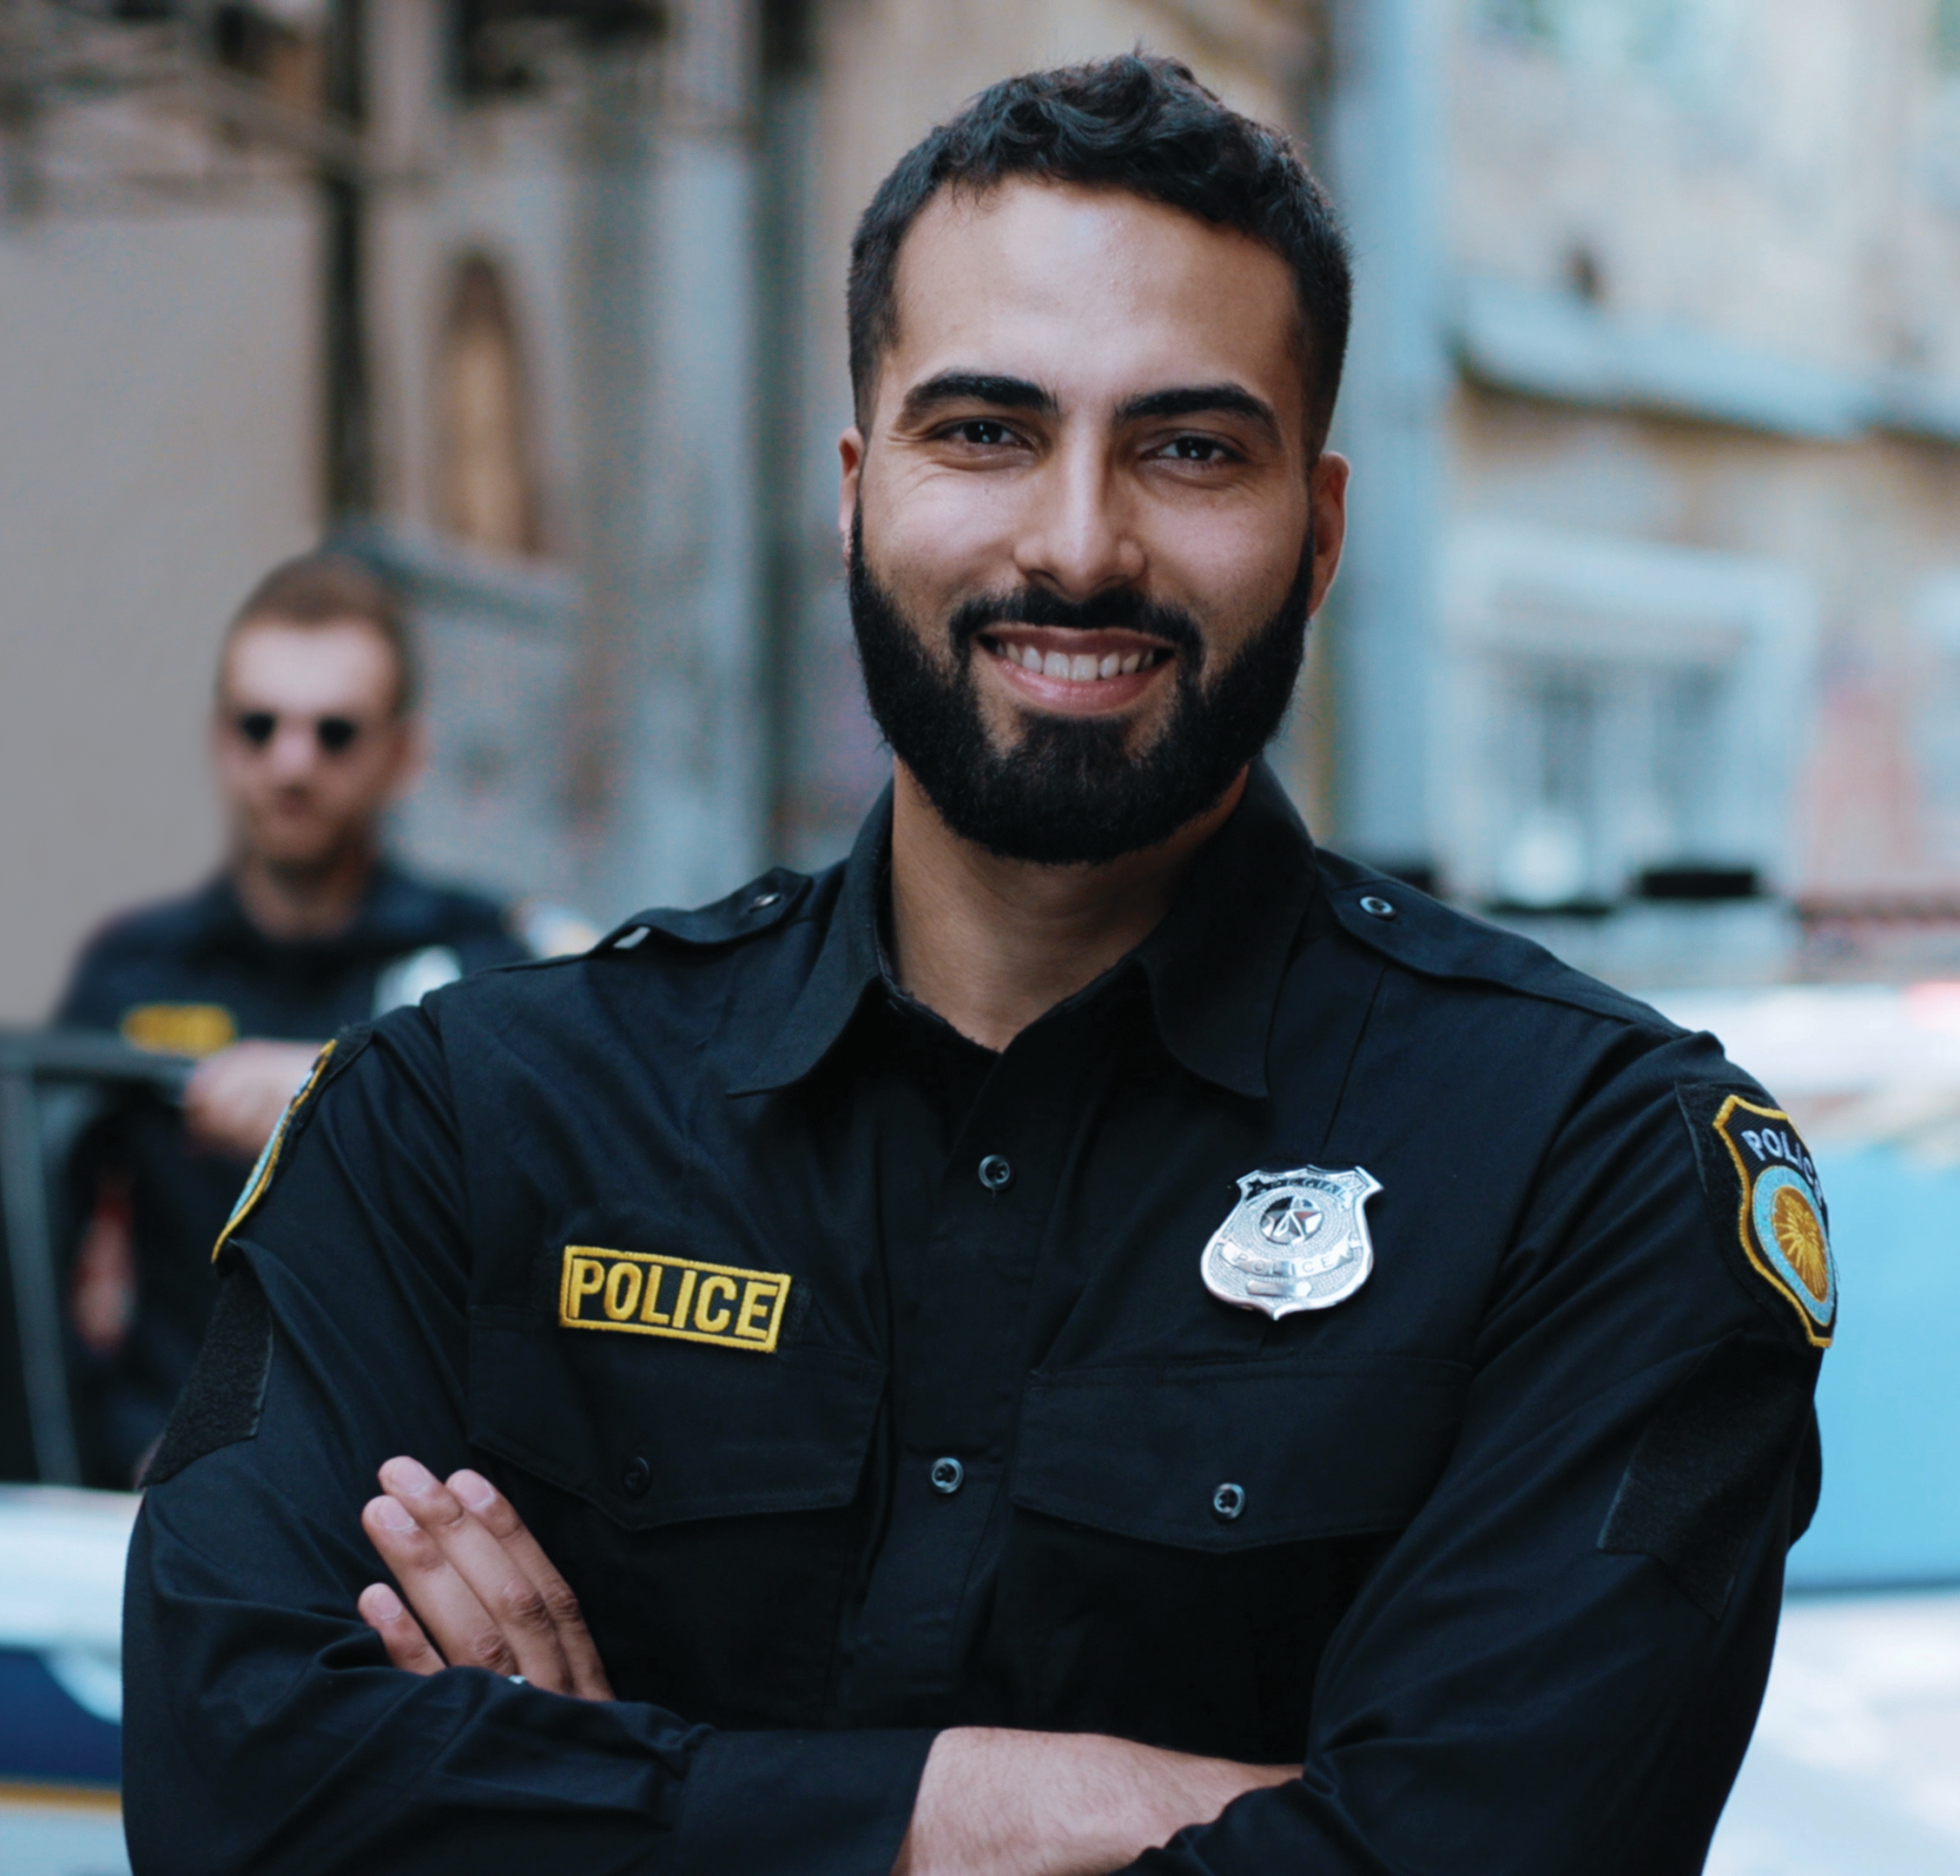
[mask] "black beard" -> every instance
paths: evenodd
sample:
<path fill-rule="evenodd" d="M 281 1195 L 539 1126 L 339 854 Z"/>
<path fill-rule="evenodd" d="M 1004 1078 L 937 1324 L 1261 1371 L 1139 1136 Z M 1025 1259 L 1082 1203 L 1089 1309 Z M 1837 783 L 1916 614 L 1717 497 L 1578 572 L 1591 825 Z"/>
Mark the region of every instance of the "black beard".
<path fill-rule="evenodd" d="M 945 628 L 951 673 L 934 659 L 866 563 L 860 518 L 854 518 L 848 594 L 869 708 L 883 737 L 953 831 L 1001 858 L 1051 865 L 1099 864 L 1160 843 L 1218 801 L 1240 772 L 1265 749 L 1284 720 L 1303 660 L 1314 558 L 1310 532 L 1292 585 L 1279 609 L 1209 684 L 1201 682 L 1207 647 L 1191 615 L 1122 591 L 1077 605 L 1036 587 L 962 603 Z M 1177 650 L 1177 697 L 1169 719 L 1148 748 L 1131 755 L 1125 723 L 1026 713 L 1013 749 L 997 749 L 985 727 L 973 665 L 981 632 L 1005 623 L 1089 630 L 1124 628 L 1154 636 Z"/>

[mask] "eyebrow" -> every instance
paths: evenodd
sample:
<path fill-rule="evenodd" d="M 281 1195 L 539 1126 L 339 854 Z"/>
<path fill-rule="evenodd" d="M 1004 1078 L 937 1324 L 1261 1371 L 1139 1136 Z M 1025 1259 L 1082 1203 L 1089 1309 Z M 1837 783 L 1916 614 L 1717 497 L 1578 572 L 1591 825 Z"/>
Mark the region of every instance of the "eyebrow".
<path fill-rule="evenodd" d="M 902 402 L 901 419 L 917 419 L 941 405 L 957 402 L 986 404 L 997 407 L 1030 411 L 1050 416 L 1059 413 L 1059 402 L 1053 392 L 1030 380 L 1003 374 L 954 370 L 939 373 L 910 389 Z"/>
<path fill-rule="evenodd" d="M 1235 414 L 1254 422 L 1276 443 L 1282 438 L 1281 426 L 1271 406 L 1240 386 L 1227 382 L 1209 385 L 1169 388 L 1130 400 L 1117 407 L 1114 417 L 1119 424 L 1145 420 L 1171 419 L 1202 413 Z"/>

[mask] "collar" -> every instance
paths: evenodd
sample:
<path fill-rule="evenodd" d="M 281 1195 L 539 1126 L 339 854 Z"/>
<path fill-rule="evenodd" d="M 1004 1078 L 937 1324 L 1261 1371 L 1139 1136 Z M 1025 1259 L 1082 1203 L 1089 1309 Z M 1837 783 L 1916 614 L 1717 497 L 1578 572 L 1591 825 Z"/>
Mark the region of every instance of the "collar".
<path fill-rule="evenodd" d="M 1263 760 L 1252 764 L 1244 796 L 1231 818 L 1200 852 L 1168 914 L 1128 960 L 1146 976 L 1159 1035 L 1173 1056 L 1191 1073 L 1235 1093 L 1261 1099 L 1267 1093 L 1266 1052 L 1275 1006 L 1304 919 L 1319 888 L 1315 849 L 1308 831 L 1276 776 Z"/>
<path fill-rule="evenodd" d="M 1252 766 L 1244 796 L 1231 817 L 1201 851 L 1165 918 L 1132 953 L 1067 1002 L 1073 1007 L 1128 973 L 1142 973 L 1160 1037 L 1174 1058 L 1193 1073 L 1235 1093 L 1258 1099 L 1267 1093 L 1265 1055 L 1275 1003 L 1304 916 L 1319 887 L 1313 843 L 1278 781 L 1262 760 Z M 814 966 L 789 1014 L 729 1091 L 741 1095 L 789 1087 L 809 1074 L 840 1039 L 870 988 L 885 981 L 880 923 L 891 826 L 891 789 L 888 784 L 856 836 Z"/>
<path fill-rule="evenodd" d="M 892 817 L 892 785 L 888 783 L 862 823 L 842 869 L 841 884 L 816 959 L 786 1019 L 758 1050 L 747 1071 L 732 1081 L 729 1091 L 736 1095 L 768 1092 L 792 1086 L 811 1073 L 839 1039 L 870 987 L 884 978 L 880 917 Z"/>

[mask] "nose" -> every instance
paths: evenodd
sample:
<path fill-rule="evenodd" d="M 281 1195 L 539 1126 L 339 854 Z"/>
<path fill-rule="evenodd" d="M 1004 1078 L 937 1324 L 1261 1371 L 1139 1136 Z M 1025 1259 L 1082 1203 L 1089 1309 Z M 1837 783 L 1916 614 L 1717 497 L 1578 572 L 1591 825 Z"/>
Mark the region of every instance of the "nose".
<path fill-rule="evenodd" d="M 268 766 L 276 776 L 292 779 L 304 775 L 312 770 L 317 753 L 317 737 L 313 720 L 302 715 L 290 714 L 280 717 L 267 751 Z"/>
<path fill-rule="evenodd" d="M 1084 436 L 1072 440 L 1050 459 L 1045 473 L 1031 479 L 1027 522 L 1015 552 L 1017 568 L 1027 583 L 1046 587 L 1071 600 L 1082 602 L 1111 590 L 1139 583 L 1146 564 L 1119 478 L 1112 472 L 1105 439 Z"/>

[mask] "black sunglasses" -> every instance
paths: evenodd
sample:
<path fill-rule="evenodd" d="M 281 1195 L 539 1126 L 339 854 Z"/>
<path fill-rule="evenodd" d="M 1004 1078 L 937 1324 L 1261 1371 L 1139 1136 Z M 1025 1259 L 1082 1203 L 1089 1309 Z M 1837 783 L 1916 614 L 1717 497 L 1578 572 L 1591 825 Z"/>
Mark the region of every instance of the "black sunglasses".
<path fill-rule="evenodd" d="M 346 752 L 359 739 L 362 725 L 353 719 L 336 715 L 325 715 L 313 720 L 315 737 L 321 753 L 333 756 Z M 280 719 L 277 713 L 262 710 L 241 711 L 234 719 L 234 726 L 241 737 L 255 750 L 267 748 L 277 730 Z"/>

